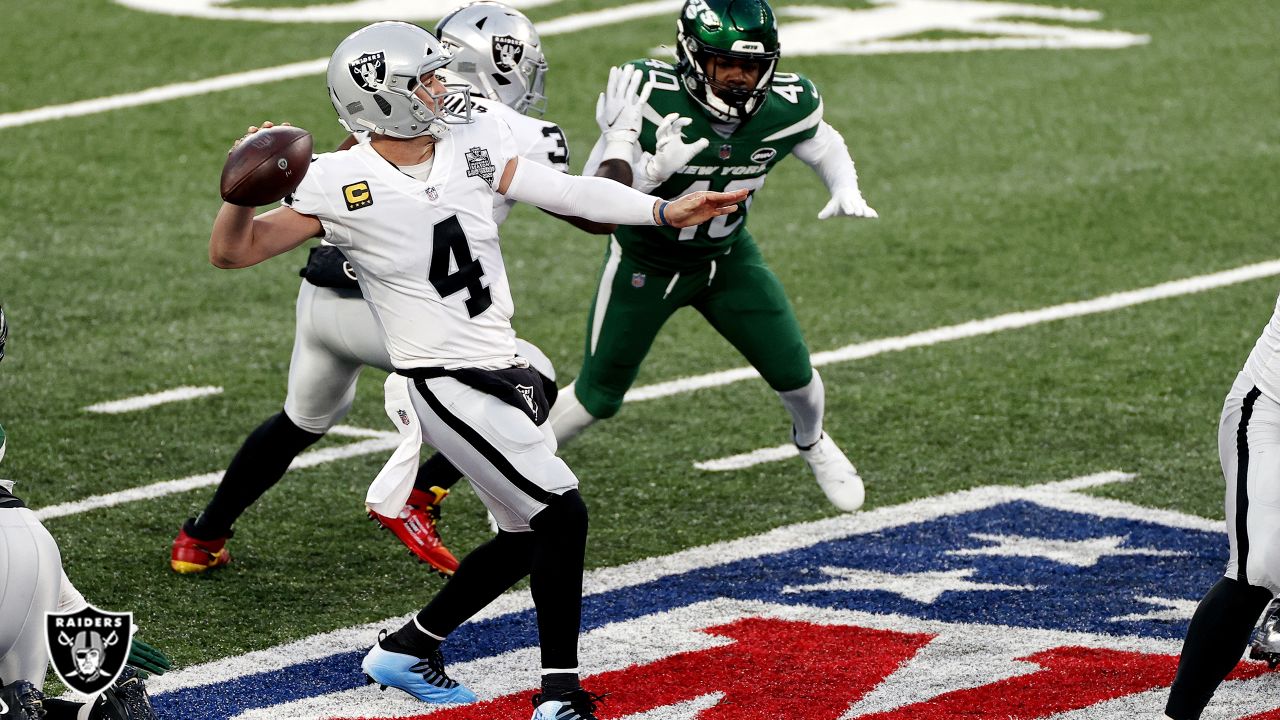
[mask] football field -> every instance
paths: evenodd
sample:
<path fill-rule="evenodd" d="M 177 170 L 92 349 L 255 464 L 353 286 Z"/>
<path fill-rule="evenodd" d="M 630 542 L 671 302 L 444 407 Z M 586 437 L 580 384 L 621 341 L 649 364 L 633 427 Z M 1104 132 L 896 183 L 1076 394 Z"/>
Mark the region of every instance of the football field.
<path fill-rule="evenodd" d="M 784 71 L 805 74 L 823 92 L 825 119 L 845 135 L 877 220 L 815 219 L 829 195 L 802 162 L 783 162 L 754 200 L 750 229 L 788 293 L 826 386 L 826 428 L 856 463 L 868 487 L 864 511 L 841 517 L 788 446 L 789 419 L 775 395 L 696 311 L 679 312 L 659 336 L 622 411 L 562 449 L 591 511 L 583 665 L 587 688 L 618 693 L 601 707 L 607 719 L 1102 718 L 1157 717 L 1194 603 L 1221 572 L 1227 553 L 1216 437 L 1221 401 L 1275 305 L 1280 283 L 1280 14 L 1267 0 L 1027 0 L 818 0 L 778 5 Z M 196 577 L 168 571 L 169 545 L 184 519 L 199 511 L 242 439 L 284 402 L 303 249 L 236 273 L 212 268 L 206 250 L 226 147 L 252 123 L 288 121 L 312 131 L 319 151 L 344 139 L 324 89 L 323 60 L 344 36 L 370 20 L 393 16 L 429 26 L 453 4 L 442 0 L 57 0 L 6 13 L 0 84 L 0 153 L 8 180 L 0 197 L 0 300 L 13 328 L 0 373 L 0 418 L 10 441 L 0 472 L 58 539 L 67 573 L 94 606 L 133 613 L 143 639 L 167 651 L 182 669 L 152 685 L 163 718 L 421 717 L 428 707 L 361 687 L 358 651 L 426 602 L 443 583 L 364 517 L 363 493 L 396 442 L 382 405 L 383 372 L 365 370 L 351 415 L 237 523 L 230 567 Z M 544 32 L 550 119 L 566 131 L 576 172 L 598 134 L 593 113 L 610 65 L 650 56 L 669 59 L 679 1 L 541 0 L 519 6 Z M 502 228 L 519 334 L 548 352 L 563 386 L 576 375 L 606 241 L 524 206 Z M 445 645 L 456 670 L 490 705 L 432 713 L 429 718 L 526 718 L 537 650 L 527 591 L 519 588 Z M 1245 664 L 1205 718 L 1280 718 L 1280 676 Z M 459 557 L 489 537 L 483 505 L 464 483 L 444 502 L 441 535 Z M 1065 677 L 1079 681 L 1058 704 L 1043 700 Z M 744 680 L 763 666 L 771 679 L 753 691 Z M 130 401 L 183 388 L 163 402 Z"/>

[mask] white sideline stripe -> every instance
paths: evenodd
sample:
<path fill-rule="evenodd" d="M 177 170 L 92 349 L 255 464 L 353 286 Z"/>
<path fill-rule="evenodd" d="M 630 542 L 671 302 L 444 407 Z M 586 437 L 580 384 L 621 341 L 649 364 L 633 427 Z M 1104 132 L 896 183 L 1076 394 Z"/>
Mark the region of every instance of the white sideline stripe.
<path fill-rule="evenodd" d="M 1163 283 L 1144 288 L 1102 296 L 1088 300 L 1062 304 L 1035 310 L 1011 313 L 923 331 L 904 336 L 879 339 L 813 354 L 810 360 L 815 367 L 875 356 L 884 353 L 934 345 L 945 342 L 982 336 L 1052 321 L 1103 313 L 1154 301 L 1211 290 L 1280 274 L 1280 260 L 1272 260 L 1214 273 Z M 754 368 L 744 367 L 652 384 L 633 389 L 625 394 L 625 402 L 651 400 L 701 389 L 725 385 L 760 376 Z"/>
<path fill-rule="evenodd" d="M 83 408 L 87 412 L 107 414 L 118 414 L 145 409 L 163 404 L 189 400 L 207 396 L 221 394 L 224 388 L 218 386 L 183 386 L 160 392 L 94 404 Z"/>
<path fill-rule="evenodd" d="M 707 471 L 726 471 L 742 469 L 760 464 L 782 460 L 794 457 L 799 454 L 798 448 L 791 442 L 777 447 L 763 448 L 742 454 L 730 456 L 718 459 L 694 463 L 695 468 Z"/>
<path fill-rule="evenodd" d="M 200 80 L 160 86 L 140 91 L 8 113 L 0 114 L 0 129 L 15 127 L 135 107 L 243 87 L 321 74 L 326 71 L 328 61 L 328 57 L 230 74 Z M 683 6 L 681 0 L 657 0 L 598 11 L 575 14 L 536 24 L 541 37 L 563 34 L 644 17 L 673 12 Z"/>
<path fill-rule="evenodd" d="M 758 535 L 692 548 L 664 556 L 638 560 L 628 564 L 588 571 L 584 578 L 584 595 L 593 595 L 652 582 L 667 576 L 806 547 L 814 544 L 980 510 L 1010 501 L 1027 500 L 1066 511 L 1153 522 L 1194 530 L 1223 531 L 1223 522 L 1074 493 L 1074 489 L 1127 481 L 1134 477 L 1131 473 L 1109 471 L 1028 487 L 991 485 L 910 501 L 903 504 L 780 527 Z M 147 681 L 153 693 L 222 683 L 252 674 L 271 671 L 349 651 L 367 648 L 379 628 L 400 626 L 417 612 L 415 608 L 410 614 L 316 635 L 270 648 L 173 671 Z M 527 590 L 506 592 L 473 619 L 485 619 L 530 609 L 534 606 Z"/>
<path fill-rule="evenodd" d="M 214 485 L 220 481 L 225 471 L 217 471 L 101 495 L 91 496 L 80 500 L 38 509 L 35 514 L 41 521 L 83 513 L 91 510 L 111 507 L 132 502 L 152 499 Z M 393 450 L 399 444 L 398 435 L 394 433 L 385 433 L 378 437 L 340 446 L 306 452 L 296 458 L 290 465 L 290 469 L 305 468 L 344 459 Z"/>

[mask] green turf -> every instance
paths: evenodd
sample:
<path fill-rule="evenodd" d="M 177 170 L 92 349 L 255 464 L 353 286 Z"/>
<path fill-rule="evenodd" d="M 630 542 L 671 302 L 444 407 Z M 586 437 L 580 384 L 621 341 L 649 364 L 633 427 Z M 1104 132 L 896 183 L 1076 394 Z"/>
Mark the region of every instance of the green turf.
<path fill-rule="evenodd" d="M 1280 159 L 1279 16 L 1262 0 L 1087 2 L 1105 15 L 1097 27 L 1149 34 L 1151 44 L 1127 49 L 794 58 L 782 68 L 811 76 L 824 92 L 826 116 L 848 139 L 878 221 L 814 221 L 827 196 L 818 180 L 798 162 L 779 167 L 753 207 L 751 229 L 789 293 L 813 351 L 1121 291 L 1275 258 L 1280 204 L 1274 169 Z M 341 140 L 320 75 L 79 118 L 0 130 L 8 182 L 0 200 L 0 295 L 14 329 L 0 372 L 0 419 L 11 437 L 3 471 L 33 508 L 224 468 L 246 432 L 280 408 L 285 386 L 301 251 L 252 269 L 225 273 L 209 266 L 205 249 L 225 147 L 251 122 L 289 120 L 312 130 L 321 149 Z M 1138 473 L 1134 482 L 1102 491 L 1125 500 L 1215 517 L 1221 516 L 1215 428 L 1222 398 L 1271 310 L 1280 281 L 1270 279 L 1129 309 L 825 367 L 829 429 L 864 471 L 872 508 L 989 483 L 1030 484 L 1112 469 Z M 359 499 L 383 458 L 368 456 L 292 473 L 238 524 L 233 566 L 209 577 L 176 577 L 165 569 L 169 543 L 180 522 L 210 497 L 208 489 L 50 521 L 70 574 L 95 605 L 137 612 L 144 636 L 188 664 L 413 610 L 441 584 L 362 517 Z M 691 463 L 785 443 L 788 422 L 774 395 L 758 380 L 632 405 L 564 450 L 593 512 L 589 563 L 610 565 L 833 514 L 798 459 L 727 473 L 698 472 Z M 1 113 L 320 57 L 356 25 L 281 25 L 150 16 L 107 3 L 82 0 L 31 6 L 8 22 L 2 56 L 15 71 L 0 79 Z M 575 374 L 604 242 L 522 207 L 503 229 L 520 333 L 548 351 L 566 381 Z M 551 117 L 567 130 L 577 168 L 594 140 L 593 106 L 608 68 L 671 41 L 671 18 L 650 18 L 615 29 L 549 37 Z M 641 373 L 640 385 L 740 365 L 743 361 L 694 312 L 684 312 L 663 331 Z M 116 417 L 83 413 L 84 405 L 184 385 L 224 385 L 225 394 Z M 443 530 L 452 548 L 463 552 L 486 538 L 482 507 L 465 487 L 446 502 Z M 379 373 L 367 372 L 348 424 L 386 430 Z M 540 19 L 604 6 L 576 0 L 531 10 Z"/>

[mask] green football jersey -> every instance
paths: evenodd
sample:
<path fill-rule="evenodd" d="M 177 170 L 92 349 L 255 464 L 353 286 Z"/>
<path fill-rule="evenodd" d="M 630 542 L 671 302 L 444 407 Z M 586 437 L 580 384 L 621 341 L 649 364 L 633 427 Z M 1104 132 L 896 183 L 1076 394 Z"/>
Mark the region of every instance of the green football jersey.
<path fill-rule="evenodd" d="M 814 136 L 822 119 L 822 101 L 816 88 L 810 80 L 793 73 L 775 73 L 770 92 L 759 111 L 726 138 L 717 133 L 702 107 L 683 89 L 674 67 L 664 61 L 649 59 L 630 62 L 645 73 L 651 89 L 639 142 L 644 151 L 654 153 L 657 126 L 665 115 L 675 112 L 693 121 L 684 131 L 686 141 L 706 137 L 711 143 L 687 165 L 652 192 L 656 195 L 668 199 L 699 190 L 730 191 L 745 188 L 755 191 L 763 186 L 767 173 L 793 150 L 795 145 Z M 658 269 L 673 271 L 704 263 L 722 254 L 747 233 L 745 225 L 752 199 L 750 195 L 736 212 L 695 227 L 682 229 L 630 226 L 618 228 L 615 235 L 625 252 Z"/>

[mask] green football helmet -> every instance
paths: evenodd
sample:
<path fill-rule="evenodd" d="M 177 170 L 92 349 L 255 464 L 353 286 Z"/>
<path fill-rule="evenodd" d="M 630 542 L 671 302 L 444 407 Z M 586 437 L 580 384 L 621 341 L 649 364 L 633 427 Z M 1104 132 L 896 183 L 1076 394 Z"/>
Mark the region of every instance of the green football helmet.
<path fill-rule="evenodd" d="M 780 54 L 777 25 L 774 14 L 766 0 L 687 0 L 677 23 L 677 69 L 686 90 L 712 117 L 723 122 L 748 120 L 762 106 L 768 94 Z M 754 87 L 728 84 L 714 80 L 712 65 L 722 61 L 738 64 L 751 63 L 759 73 Z"/>

